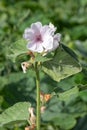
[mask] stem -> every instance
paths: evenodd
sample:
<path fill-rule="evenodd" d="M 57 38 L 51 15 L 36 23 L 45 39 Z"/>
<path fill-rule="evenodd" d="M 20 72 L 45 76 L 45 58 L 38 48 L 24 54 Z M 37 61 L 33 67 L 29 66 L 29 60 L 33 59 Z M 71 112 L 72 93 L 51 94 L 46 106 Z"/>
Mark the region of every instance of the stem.
<path fill-rule="evenodd" d="M 37 96 L 36 101 L 37 99 L 37 105 L 36 118 L 36 126 L 37 130 L 40 130 L 40 82 L 39 73 L 38 66 L 38 62 L 36 62 L 35 65 L 36 79 L 36 87 L 37 91 L 36 89 Z"/>

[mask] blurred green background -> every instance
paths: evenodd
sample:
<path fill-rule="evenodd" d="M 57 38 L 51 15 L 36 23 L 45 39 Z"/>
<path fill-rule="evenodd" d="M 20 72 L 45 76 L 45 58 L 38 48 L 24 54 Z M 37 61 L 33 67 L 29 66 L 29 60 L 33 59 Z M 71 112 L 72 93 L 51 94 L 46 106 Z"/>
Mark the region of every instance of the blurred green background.
<path fill-rule="evenodd" d="M 34 74 L 31 69 L 27 74 L 23 74 L 20 64 L 21 63 L 14 63 L 10 60 L 9 60 L 7 56 L 9 52 L 9 46 L 14 42 L 18 40 L 23 36 L 24 30 L 25 28 L 30 26 L 33 22 L 39 21 L 43 23 L 44 24 L 49 24 L 49 22 L 52 22 L 57 28 L 57 32 L 61 33 L 62 35 L 62 42 L 75 51 L 81 64 L 83 69 L 80 73 L 63 80 L 59 83 L 55 83 L 57 82 L 51 80 L 48 76 L 44 76 L 43 72 L 41 72 L 41 89 L 46 93 L 50 93 L 54 91 L 57 92 L 66 92 L 73 88 L 76 85 L 79 90 L 78 95 L 74 96 L 68 102 L 65 100 L 61 100 L 63 101 L 58 100 L 58 105 L 55 98 L 55 104 L 53 109 L 57 109 L 60 112 L 60 117 L 63 117 L 58 119 L 59 123 L 58 125 L 56 121 L 52 121 L 48 123 L 46 123 L 46 122 L 42 124 L 41 130 L 87 130 L 87 75 L 87 0 L 0 0 L 0 113 L 1 113 L 7 108 L 18 102 L 23 101 L 30 101 L 34 106 L 35 104 L 35 78 Z M 23 130 L 25 125 L 28 123 L 21 124 L 17 124 L 17 122 L 15 125 L 11 125 L 4 127 L 0 128 L 0 130 Z M 73 120 L 69 122 L 71 118 L 67 118 L 67 116 L 61 115 L 61 113 L 66 113 L 66 114 L 71 116 L 74 114 L 76 118 L 77 123 L 76 124 Z M 66 121 L 64 125 L 63 121 L 66 120 Z M 50 106 L 49 102 L 48 107 Z M 74 90 L 74 92 L 76 91 L 78 90 Z"/>

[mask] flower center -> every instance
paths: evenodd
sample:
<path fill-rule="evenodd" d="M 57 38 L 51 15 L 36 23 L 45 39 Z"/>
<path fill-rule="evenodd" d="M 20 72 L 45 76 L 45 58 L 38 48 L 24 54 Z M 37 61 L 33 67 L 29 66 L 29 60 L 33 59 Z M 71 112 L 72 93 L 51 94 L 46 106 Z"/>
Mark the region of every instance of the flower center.
<path fill-rule="evenodd" d="M 41 35 L 36 35 L 36 42 L 42 42 L 42 38 Z"/>

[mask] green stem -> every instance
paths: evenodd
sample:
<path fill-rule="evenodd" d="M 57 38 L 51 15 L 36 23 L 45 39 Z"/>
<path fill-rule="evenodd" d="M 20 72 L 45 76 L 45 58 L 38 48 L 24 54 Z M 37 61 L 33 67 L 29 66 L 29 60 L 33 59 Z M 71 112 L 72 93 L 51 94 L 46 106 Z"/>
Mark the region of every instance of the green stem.
<path fill-rule="evenodd" d="M 37 102 L 37 106 L 36 117 L 36 126 L 37 130 L 40 130 L 40 80 L 39 76 L 38 63 L 36 61 L 35 65 L 36 79 L 36 87 L 37 91 L 36 89 L 37 95 L 37 99 L 36 97 Z"/>

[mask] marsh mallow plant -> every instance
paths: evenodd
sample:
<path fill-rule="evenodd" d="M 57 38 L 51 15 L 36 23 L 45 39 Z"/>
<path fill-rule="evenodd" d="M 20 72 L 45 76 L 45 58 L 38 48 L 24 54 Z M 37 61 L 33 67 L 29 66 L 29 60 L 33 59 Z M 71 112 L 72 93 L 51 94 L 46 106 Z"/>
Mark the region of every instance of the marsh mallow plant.
<path fill-rule="evenodd" d="M 24 31 L 23 38 L 17 41 L 11 45 L 10 49 L 10 53 L 8 56 L 10 59 L 17 62 L 20 58 L 21 60 L 21 66 L 25 75 L 28 73 L 28 69 L 32 69 L 35 73 L 36 77 L 36 108 L 32 107 L 32 101 L 31 103 L 27 102 L 21 102 L 17 103 L 3 112 L 0 117 L 0 118 L 4 119 L 1 121 L 1 125 L 5 125 L 12 122 L 22 121 L 27 120 L 29 124 L 29 126 L 24 128 L 26 129 L 24 130 L 41 130 L 41 124 L 46 120 L 46 116 L 44 116 L 47 110 L 46 105 L 47 107 L 48 102 L 56 96 L 56 93 L 53 92 L 49 94 L 50 93 L 47 93 L 41 92 L 40 77 L 40 71 L 42 71 L 46 74 L 51 77 L 51 79 L 55 80 L 56 82 L 60 82 L 60 80 L 62 80 L 67 77 L 77 73 L 81 71 L 81 67 L 78 62 L 78 60 L 74 52 L 66 46 L 65 45 L 61 43 L 61 34 L 59 33 L 55 33 L 57 32 L 57 28 L 51 23 L 48 24 L 50 25 L 42 25 L 42 23 L 40 22 L 35 22 L 37 23 L 32 23 L 30 27 L 26 28 Z"/>

